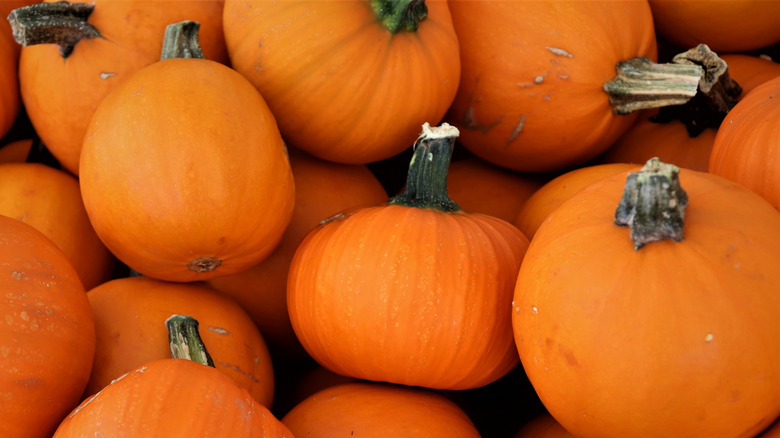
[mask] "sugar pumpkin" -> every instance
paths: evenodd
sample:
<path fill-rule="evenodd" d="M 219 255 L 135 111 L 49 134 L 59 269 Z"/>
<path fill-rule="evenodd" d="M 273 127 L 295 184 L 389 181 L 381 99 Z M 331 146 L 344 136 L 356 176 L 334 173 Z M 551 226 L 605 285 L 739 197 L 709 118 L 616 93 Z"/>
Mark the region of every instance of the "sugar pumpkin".
<path fill-rule="evenodd" d="M 539 397 L 553 417 L 573 435 L 582 437 L 755 436 L 780 414 L 780 242 L 780 215 L 764 198 L 733 182 L 716 175 L 661 165 L 652 159 L 642 172 L 621 173 L 598 181 L 577 193 L 555 210 L 534 235 L 519 273 L 514 296 L 513 328 L 523 367 Z M 624 218 L 621 199 L 641 199 L 637 206 L 658 208 L 630 210 L 638 223 L 627 229 L 614 223 Z M 664 238 L 658 242 L 634 237 Z M 646 184 L 634 186 L 627 183 L 632 180 Z"/>
<path fill-rule="evenodd" d="M 138 71 L 103 99 L 90 122 L 81 152 L 80 184 L 85 207 L 96 232 L 116 257 L 141 274 L 169 281 L 195 281 L 236 273 L 254 266 L 270 254 L 290 220 L 294 203 L 294 182 L 284 145 L 273 115 L 257 90 L 239 73 L 220 63 L 205 58 L 173 58 L 156 62 Z M 197 25 L 190 33 L 193 44 L 197 44 Z"/>

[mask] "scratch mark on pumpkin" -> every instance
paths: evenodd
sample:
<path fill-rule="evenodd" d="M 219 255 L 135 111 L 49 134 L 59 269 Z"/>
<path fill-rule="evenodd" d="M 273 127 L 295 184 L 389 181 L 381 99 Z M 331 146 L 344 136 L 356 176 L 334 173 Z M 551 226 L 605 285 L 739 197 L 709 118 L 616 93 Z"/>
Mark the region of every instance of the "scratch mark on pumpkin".
<path fill-rule="evenodd" d="M 243 371 L 239 366 L 223 362 L 219 362 L 219 366 L 220 365 L 224 367 L 229 368 L 247 377 L 253 382 L 257 383 L 259 381 L 255 376 L 248 372 Z"/>
<path fill-rule="evenodd" d="M 207 328 L 210 332 L 211 331 L 220 335 L 228 336 L 232 336 L 232 332 L 220 327 L 210 326 Z"/>
<path fill-rule="evenodd" d="M 104 80 L 108 79 L 116 75 L 116 73 L 112 72 L 101 72 L 99 75 L 100 78 Z"/>
<path fill-rule="evenodd" d="M 516 140 L 519 135 L 523 130 L 526 119 L 526 115 L 521 115 L 519 120 L 513 129 L 507 141 L 507 147 L 515 140 Z"/>
<path fill-rule="evenodd" d="M 564 57 L 573 58 L 572 54 L 563 49 L 553 47 L 545 46 L 546 49 L 550 51 L 555 55 Z"/>

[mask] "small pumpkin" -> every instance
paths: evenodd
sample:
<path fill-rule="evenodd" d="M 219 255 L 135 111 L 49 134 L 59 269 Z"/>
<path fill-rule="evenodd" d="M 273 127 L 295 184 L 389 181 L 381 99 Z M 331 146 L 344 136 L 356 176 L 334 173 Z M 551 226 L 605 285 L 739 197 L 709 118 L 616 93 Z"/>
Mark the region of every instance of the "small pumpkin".
<path fill-rule="evenodd" d="M 25 138 L 24 139 L 14 140 L 0 146 L 0 163 L 18 163 L 25 162 L 29 154 L 33 144 L 33 139 Z"/>
<path fill-rule="evenodd" d="M 9 18 L 18 43 L 22 45 L 19 67 L 19 87 L 26 112 L 36 132 L 67 171 L 78 175 L 80 152 L 89 121 L 102 99 L 139 69 L 159 60 L 165 28 L 168 24 L 185 20 L 198 21 L 202 26 L 202 50 L 207 58 L 224 63 L 228 60 L 223 36 L 221 15 L 223 0 L 176 1 L 158 0 L 74 0 L 70 1 L 44 0 L 14 10 Z"/>
<path fill-rule="evenodd" d="M 0 138 L 4 137 L 10 130 L 14 123 L 19 113 L 21 99 L 20 98 L 18 75 L 18 69 L 19 53 L 18 46 L 11 37 L 10 32 L 6 32 L 7 23 L 3 23 L 0 27 Z M 5 8 L 0 8 L 1 14 Z M 1 19 L 5 15 L 0 15 Z"/>
<path fill-rule="evenodd" d="M 780 75 L 758 86 L 745 96 L 740 101 L 727 115 L 717 133 L 712 148 L 709 164 L 709 172 L 742 184 L 767 199 L 776 209 L 780 210 L 780 170 L 777 165 L 780 161 L 780 88 Z"/>
<path fill-rule="evenodd" d="M 226 0 L 224 6 L 224 33 L 232 67 L 249 79 L 264 97 L 276 117 L 283 136 L 289 144 L 322 159 L 349 164 L 364 164 L 389 158 L 401 152 L 416 138 L 421 124 L 441 121 L 455 94 L 461 74 L 457 40 L 446 0 L 303 1 Z"/>
<path fill-rule="evenodd" d="M 371 382 L 356 382 L 336 385 L 319 391 L 303 400 L 282 417 L 282 421 L 296 436 L 309 437 L 356 436 L 377 437 L 386 436 L 422 438 L 436 436 L 456 438 L 479 438 L 480 434 L 466 413 L 455 403 L 443 395 L 429 390 Z"/>
<path fill-rule="evenodd" d="M 80 438 L 88 436 L 177 437 L 206 436 L 216 438 L 293 438 L 291 432 L 264 406 L 260 404 L 245 390 L 223 372 L 215 368 L 209 354 L 198 333 L 199 323 L 190 316 L 172 315 L 164 323 L 169 333 L 170 355 L 166 358 L 148 362 L 118 378 L 98 393 L 86 399 L 63 419 L 53 436 L 57 438 Z"/>
<path fill-rule="evenodd" d="M 490 215 L 463 212 L 446 194 L 447 171 L 457 130 L 448 124 L 433 128 L 425 123 L 409 167 L 406 189 L 385 204 L 355 209 L 335 216 L 312 230 L 298 246 L 291 264 L 288 279 L 288 308 L 293 329 L 304 347 L 317 362 L 334 372 L 356 378 L 441 389 L 462 389 L 483 386 L 503 376 L 517 365 L 517 354 L 512 345 L 509 308 L 512 287 L 528 241 L 514 226 Z"/>
<path fill-rule="evenodd" d="M 273 401 L 275 385 L 271 357 L 262 335 L 244 310 L 233 300 L 200 283 L 171 283 L 144 277 L 127 277 L 111 280 L 88 291 L 87 295 L 94 315 L 96 330 L 96 347 L 92 370 L 84 395 L 94 394 L 122 375 L 153 360 L 167 358 L 169 354 L 164 321 L 173 313 L 183 313 L 195 318 L 202 324 L 201 336 L 215 362 L 215 367 L 227 375 L 248 392 L 259 403 L 270 408 Z"/>
<path fill-rule="evenodd" d="M 755 436 L 780 414 L 780 270 L 780 214 L 764 199 L 744 187 L 716 175 L 684 169 L 650 160 L 641 171 L 614 175 L 590 184 L 556 209 L 534 235 L 518 276 L 513 303 L 513 326 L 518 349 L 526 374 L 547 410 L 566 430 L 579 437 Z"/>
<path fill-rule="evenodd" d="M 3 316 L 0 334 L 0 436 L 11 438 L 23 438 L 50 437 L 60 420 L 77 405 L 89 377 L 95 346 L 95 330 L 92 313 L 83 287 L 77 273 L 61 250 L 42 233 L 30 225 L 0 214 L 0 291 L 0 312 Z"/>
<path fill-rule="evenodd" d="M 513 438 L 574 438 L 575 436 L 570 433 L 564 428 L 550 414 L 545 412 L 524 425 L 513 435 Z"/>
<path fill-rule="evenodd" d="M 176 41 L 178 28 L 183 33 L 180 46 L 173 44 L 162 60 L 139 70 L 103 99 L 90 122 L 81 152 L 80 184 L 85 207 L 96 232 L 116 257 L 141 274 L 169 281 L 194 281 L 232 274 L 248 269 L 267 257 L 278 243 L 291 218 L 294 202 L 294 182 L 284 145 L 273 115 L 257 90 L 239 73 L 220 63 L 206 59 L 194 51 L 191 59 L 174 57 L 198 47 L 198 24 L 187 22 L 171 28 L 170 41 Z"/>

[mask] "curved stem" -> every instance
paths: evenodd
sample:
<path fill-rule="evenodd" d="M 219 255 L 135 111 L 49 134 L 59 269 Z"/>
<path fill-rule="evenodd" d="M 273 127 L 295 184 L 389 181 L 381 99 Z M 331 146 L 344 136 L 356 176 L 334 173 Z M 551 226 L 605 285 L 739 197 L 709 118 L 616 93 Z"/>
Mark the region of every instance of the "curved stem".
<path fill-rule="evenodd" d="M 630 236 L 636 250 L 642 248 L 645 244 L 666 239 L 682 241 L 684 233 L 684 217 L 688 202 L 687 194 L 680 185 L 678 176 L 679 168 L 673 165 L 664 163 L 656 158 L 651 158 L 640 171 L 630 173 L 627 178 L 622 197 L 615 213 L 615 224 L 621 226 L 628 226 L 630 230 Z"/>
<path fill-rule="evenodd" d="M 447 190 L 447 179 L 450 161 L 455 140 L 459 134 L 458 129 L 446 123 L 438 127 L 432 127 L 426 122 L 423 126 L 423 131 L 415 143 L 413 156 L 410 161 L 406 185 L 403 191 L 389 200 L 387 204 L 421 208 L 430 208 L 447 212 L 457 211 L 461 210 L 457 204 L 449 198 Z"/>
<path fill-rule="evenodd" d="M 172 315 L 165 321 L 169 336 L 170 349 L 173 358 L 182 359 L 186 359 L 209 366 L 214 367 L 214 363 L 207 350 L 199 334 L 198 329 L 199 325 L 198 321 L 190 316 L 182 315 Z"/>
<path fill-rule="evenodd" d="M 161 60 L 176 58 L 190 58 L 203 59 L 205 58 L 200 46 L 199 39 L 199 33 L 200 23 L 193 21 L 184 21 L 171 24 L 166 27 L 165 32 L 161 56 Z"/>
<path fill-rule="evenodd" d="M 72 52 L 77 43 L 83 39 L 96 38 L 102 37 L 98 30 L 86 21 L 94 10 L 94 4 L 82 3 L 71 3 L 64 1 L 53 3 L 37 3 L 12 10 L 7 18 L 11 26 L 14 39 L 23 47 L 40 44 L 58 44 L 61 56 L 66 59 Z"/>
<path fill-rule="evenodd" d="M 399 32 L 406 31 L 412 32 L 416 31 L 419 25 L 427 16 L 428 10 L 424 0 L 370 0 L 371 6 L 378 18 L 389 31 L 395 34 Z"/>

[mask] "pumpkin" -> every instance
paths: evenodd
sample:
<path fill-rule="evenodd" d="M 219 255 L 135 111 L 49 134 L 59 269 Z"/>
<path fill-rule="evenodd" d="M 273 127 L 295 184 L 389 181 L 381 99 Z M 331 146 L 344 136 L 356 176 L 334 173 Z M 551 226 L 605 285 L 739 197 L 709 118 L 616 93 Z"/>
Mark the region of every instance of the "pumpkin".
<path fill-rule="evenodd" d="M 33 140 L 29 138 L 25 138 L 9 142 L 0 146 L 0 163 L 19 163 L 24 162 L 29 154 L 33 144 Z"/>
<path fill-rule="evenodd" d="M 727 115 L 714 140 L 709 163 L 709 172 L 729 179 L 747 187 L 766 198 L 775 208 L 780 210 L 780 171 L 777 166 L 780 161 L 780 98 L 780 75 L 758 86 L 745 96 L 740 101 Z"/>
<path fill-rule="evenodd" d="M 579 437 L 755 436 L 780 415 L 780 267 L 780 214 L 764 199 L 732 181 L 707 173 L 677 168 L 652 159 L 640 171 L 609 176 L 584 188 L 555 210 L 534 235 L 518 275 L 513 304 L 513 325 L 517 347 L 526 374 L 547 410 L 566 430 Z"/>
<path fill-rule="evenodd" d="M 447 171 L 457 130 L 448 123 L 435 128 L 425 123 L 409 167 L 406 189 L 382 205 L 359 208 L 336 215 L 312 230 L 298 246 L 291 264 L 288 279 L 288 309 L 293 328 L 302 345 L 317 362 L 334 372 L 356 378 L 440 389 L 463 389 L 483 386 L 503 376 L 518 364 L 517 353 L 513 346 L 509 310 L 513 284 L 528 241 L 515 227 L 503 220 L 485 214 L 464 212 L 446 194 Z"/>
<path fill-rule="evenodd" d="M 188 316 L 172 315 L 163 322 L 171 335 L 164 343 L 170 345 L 170 352 L 167 358 L 150 361 L 120 377 L 98 393 L 86 399 L 62 421 L 54 434 L 55 438 L 73 438 L 89 436 L 176 437 L 206 436 L 216 438 L 275 438 L 292 437 L 290 431 L 264 406 L 260 404 L 245 390 L 223 372 L 213 367 L 213 362 L 198 333 L 198 321 Z"/>
<path fill-rule="evenodd" d="M 26 223 L 0 214 L 0 288 L 3 292 L 0 301 L 0 312 L 3 316 L 0 335 L 0 436 L 11 438 L 50 437 L 60 420 L 79 403 L 82 392 L 88 380 L 95 346 L 95 329 L 89 303 L 77 273 L 61 250 L 42 233 Z"/>
<path fill-rule="evenodd" d="M 780 4 L 774 1 L 754 0 L 649 0 L 657 33 L 662 37 L 681 47 L 688 47 L 701 43 L 709 45 L 713 50 L 723 52 L 745 52 L 764 48 L 780 42 Z"/>
<path fill-rule="evenodd" d="M 256 266 L 238 273 L 206 280 L 208 284 L 218 291 L 235 299 L 249 314 L 273 349 L 281 354 L 304 357 L 305 353 L 296 337 L 288 316 L 286 292 L 287 274 L 292 257 L 298 245 L 305 235 L 322 221 L 346 209 L 384 203 L 387 199 L 387 194 L 377 178 L 363 165 L 352 165 L 328 162 L 296 149 L 290 149 L 290 162 L 295 182 L 295 206 L 289 225 L 285 230 L 280 243 L 268 257 Z"/>
<path fill-rule="evenodd" d="M 88 127 L 82 150 L 80 181 L 85 207 L 96 232 L 116 257 L 141 274 L 169 281 L 194 281 L 232 274 L 248 269 L 267 257 L 278 243 L 291 217 L 294 201 L 294 182 L 283 142 L 273 116 L 258 91 L 240 73 L 214 61 L 196 57 L 163 59 L 140 70 L 121 84 L 102 100 Z M 179 49 L 187 51 L 187 42 L 197 45 L 197 22 L 181 26 L 187 35 Z M 173 47 L 170 56 L 179 52 Z"/>
<path fill-rule="evenodd" d="M 223 0 L 172 1 L 160 0 L 130 0 L 122 1 L 100 0 L 75 0 L 71 2 L 46 0 L 13 11 L 9 18 L 18 41 L 22 46 L 19 64 L 19 87 L 26 112 L 36 132 L 66 170 L 78 175 L 80 151 L 88 124 L 98 105 L 107 94 L 139 69 L 160 59 L 164 30 L 168 24 L 186 19 L 198 21 L 202 27 L 202 50 L 207 58 L 226 63 L 227 55 L 223 37 L 221 16 Z M 40 18 L 48 22 L 41 26 Z"/>
<path fill-rule="evenodd" d="M 10 130 L 14 123 L 18 115 L 20 107 L 20 97 L 18 77 L 18 63 L 19 53 L 18 46 L 11 37 L 10 32 L 6 31 L 7 24 L 3 24 L 0 28 L 0 138 L 4 137 Z"/>
<path fill-rule="evenodd" d="M 610 163 L 608 164 L 597 164 L 576 168 L 563 173 L 547 182 L 530 196 L 523 205 L 512 223 L 530 239 L 534 236 L 539 227 L 555 209 L 581 189 L 598 180 L 639 166 L 628 163 Z"/>
<path fill-rule="evenodd" d="M 467 212 L 481 213 L 491 215 L 509 222 L 514 220 L 523 204 L 543 183 L 540 179 L 525 175 L 494 165 L 476 157 L 469 157 L 452 161 L 449 168 L 447 184 L 449 196 Z"/>
<path fill-rule="evenodd" d="M 648 110 L 640 114 L 635 124 L 613 144 L 600 159 L 607 163 L 621 162 L 642 163 L 653 157 L 693 170 L 708 171 L 710 157 L 717 129 L 728 112 L 736 103 L 738 98 L 745 95 L 757 85 L 780 75 L 780 64 L 759 57 L 741 54 L 727 54 L 718 56 L 728 67 L 728 74 L 741 88 L 741 94 L 735 89 L 730 102 L 715 113 L 689 108 L 684 105 L 675 114 L 659 117 L 659 110 Z M 700 114 L 705 114 L 705 121 L 699 121 L 692 127 L 689 113 L 698 119 Z"/>
<path fill-rule="evenodd" d="M 88 396 L 96 393 L 116 378 L 150 361 L 169 357 L 164 320 L 173 313 L 184 313 L 197 319 L 202 325 L 201 336 L 215 362 L 215 366 L 247 390 L 257 402 L 270 408 L 274 395 L 274 374 L 269 352 L 262 335 L 244 310 L 233 300 L 202 284 L 166 282 L 145 277 L 127 277 L 112 280 L 90 290 L 87 294 L 94 314 L 97 340 L 92 372 L 85 391 Z"/>
<path fill-rule="evenodd" d="M 759 438 L 776 438 L 780 437 L 780 418 L 779 418 L 774 422 L 766 429 L 759 435 Z"/>
<path fill-rule="evenodd" d="M 575 437 L 564 428 L 548 413 L 543 413 L 521 427 L 513 436 L 513 438 L 573 438 Z"/>
<path fill-rule="evenodd" d="M 450 3 L 454 26 L 460 41 L 461 77 L 459 88 L 446 120 L 461 130 L 460 143 L 474 154 L 494 164 L 518 171 L 535 172 L 552 171 L 581 164 L 605 151 L 635 120 L 636 114 L 617 115 L 601 85 L 615 78 L 617 62 L 640 57 L 656 61 L 657 49 L 650 9 L 646 1 L 610 2 L 509 2 L 481 0 L 477 1 L 455 1 Z"/>
<path fill-rule="evenodd" d="M 441 394 L 428 390 L 371 382 L 356 382 L 341 384 L 323 389 L 303 400 L 282 417 L 282 421 L 295 436 L 320 437 L 345 436 L 382 437 L 392 436 L 401 437 L 429 437 L 436 436 L 457 438 L 464 437 L 480 437 L 479 432 L 464 411 L 456 404 Z"/>
<path fill-rule="evenodd" d="M 383 160 L 402 152 L 416 137 L 422 123 L 440 121 L 452 101 L 458 85 L 460 70 L 457 39 L 445 0 L 405 0 L 390 2 L 381 0 L 336 2 L 304 1 L 226 0 L 224 7 L 224 33 L 232 67 L 248 78 L 265 98 L 277 119 L 282 135 L 289 144 L 325 160 L 351 164 L 362 164 Z"/>
<path fill-rule="evenodd" d="M 42 232 L 62 250 L 76 270 L 85 289 L 92 288 L 109 279 L 113 273 L 115 258 L 102 243 L 92 227 L 83 204 L 78 181 L 70 173 L 37 163 L 0 163 L 0 214 L 18 219 L 31 225 Z"/>

